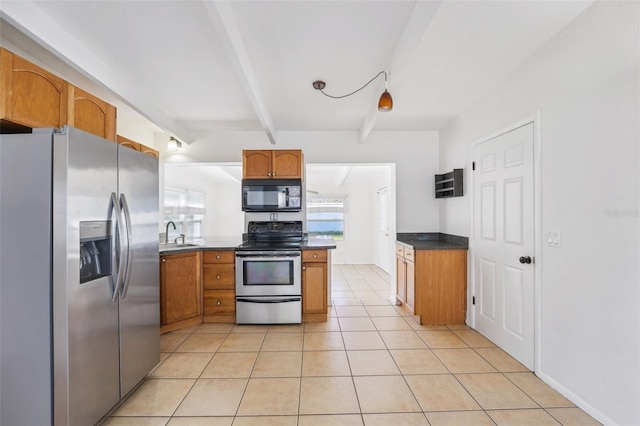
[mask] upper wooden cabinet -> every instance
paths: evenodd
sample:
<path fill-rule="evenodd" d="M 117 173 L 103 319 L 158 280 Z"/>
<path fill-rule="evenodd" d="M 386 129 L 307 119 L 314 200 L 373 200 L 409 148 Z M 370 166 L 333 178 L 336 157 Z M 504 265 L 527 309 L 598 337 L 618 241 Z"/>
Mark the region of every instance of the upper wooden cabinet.
<path fill-rule="evenodd" d="M 140 144 L 140 152 L 152 156 L 156 158 L 159 158 L 159 152 L 156 150 L 147 146 Z"/>
<path fill-rule="evenodd" d="M 303 179 L 303 168 L 304 164 L 302 150 L 243 150 L 243 179 Z"/>
<path fill-rule="evenodd" d="M 66 124 L 109 140 L 116 141 L 116 108 L 108 103 L 54 75 L 5 49 L 0 48 L 0 121 L 3 132 L 27 132 L 31 129 L 43 127 L 59 128 Z"/>
<path fill-rule="evenodd" d="M 0 48 L 0 117 L 3 129 L 15 130 L 42 127 L 51 127 L 58 128 L 67 123 L 68 113 L 68 83 L 64 80 L 4 49 Z"/>
<path fill-rule="evenodd" d="M 132 140 L 119 135 L 116 136 L 116 141 L 118 144 L 157 158 L 159 158 L 159 152 L 154 149 Z"/>
<path fill-rule="evenodd" d="M 104 101 L 75 86 L 69 85 L 68 125 L 77 128 L 109 140 L 116 141 L 116 108 Z"/>
<path fill-rule="evenodd" d="M 116 141 L 118 144 L 128 148 L 130 148 L 137 151 L 140 151 L 140 148 L 141 144 L 130 139 L 124 137 L 120 135 L 116 135 Z"/>

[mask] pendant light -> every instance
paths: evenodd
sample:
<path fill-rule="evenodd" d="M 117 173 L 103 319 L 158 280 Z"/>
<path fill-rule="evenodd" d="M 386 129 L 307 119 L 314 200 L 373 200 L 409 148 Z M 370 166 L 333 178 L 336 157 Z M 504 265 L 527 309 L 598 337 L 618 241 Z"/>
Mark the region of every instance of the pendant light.
<path fill-rule="evenodd" d="M 331 98 L 335 99 L 339 99 L 347 97 L 359 92 L 366 87 L 381 75 L 384 75 L 385 83 L 385 89 L 383 93 L 382 93 L 378 102 L 378 110 L 383 112 L 387 112 L 392 110 L 393 106 L 393 101 L 391 95 L 388 91 L 388 80 L 386 71 L 381 71 L 364 85 L 358 89 L 352 92 L 345 95 L 337 96 L 332 95 L 325 93 L 323 89 L 326 87 L 326 83 L 320 80 L 314 81 L 312 84 L 313 88 L 320 91 L 324 95 Z"/>
<path fill-rule="evenodd" d="M 382 93 L 378 102 L 378 110 L 383 112 L 387 112 L 392 110 L 393 106 L 393 101 L 391 95 L 388 91 L 388 84 L 387 75 L 385 71 L 385 89 L 383 93 Z"/>

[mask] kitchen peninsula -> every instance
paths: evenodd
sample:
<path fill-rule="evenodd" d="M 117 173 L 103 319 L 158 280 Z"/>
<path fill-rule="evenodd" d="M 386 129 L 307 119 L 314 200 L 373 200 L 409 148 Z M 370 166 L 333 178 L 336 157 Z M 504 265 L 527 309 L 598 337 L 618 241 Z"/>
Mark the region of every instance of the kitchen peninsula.
<path fill-rule="evenodd" d="M 235 302 L 235 249 L 243 242 L 242 238 L 216 237 L 207 237 L 201 241 L 182 244 L 160 244 L 161 327 L 161 332 L 164 333 L 199 324 L 216 322 L 235 323 L 236 319 Z M 327 306 L 331 289 L 331 263 L 330 250 L 337 248 L 332 239 L 305 239 L 302 245 L 302 322 L 327 321 Z"/>
<path fill-rule="evenodd" d="M 466 316 L 466 294 L 468 238 L 440 233 L 398 233 L 396 241 L 396 298 L 406 309 L 417 317 L 421 324 L 464 324 Z"/>

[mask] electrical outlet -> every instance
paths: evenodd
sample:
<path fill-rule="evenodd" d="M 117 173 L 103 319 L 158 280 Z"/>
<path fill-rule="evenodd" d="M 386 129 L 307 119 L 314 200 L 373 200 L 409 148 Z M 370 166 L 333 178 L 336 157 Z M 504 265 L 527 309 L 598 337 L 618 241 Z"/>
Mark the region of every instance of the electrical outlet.
<path fill-rule="evenodd" d="M 548 231 L 546 237 L 546 242 L 547 246 L 552 247 L 560 248 L 562 245 L 562 237 L 561 232 L 553 231 Z"/>

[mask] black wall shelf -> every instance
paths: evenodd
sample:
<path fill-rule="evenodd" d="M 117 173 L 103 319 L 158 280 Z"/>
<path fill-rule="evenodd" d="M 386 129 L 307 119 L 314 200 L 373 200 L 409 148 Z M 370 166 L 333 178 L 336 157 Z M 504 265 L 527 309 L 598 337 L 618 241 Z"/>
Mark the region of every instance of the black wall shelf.
<path fill-rule="evenodd" d="M 453 171 L 447 173 L 435 175 L 435 198 L 445 198 L 463 196 L 463 169 L 453 169 Z"/>

